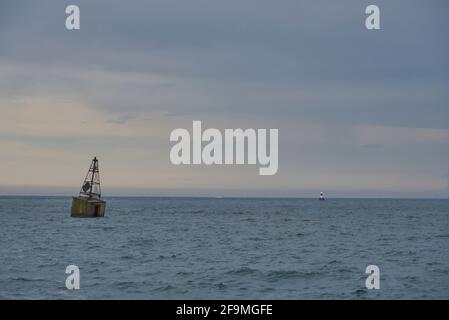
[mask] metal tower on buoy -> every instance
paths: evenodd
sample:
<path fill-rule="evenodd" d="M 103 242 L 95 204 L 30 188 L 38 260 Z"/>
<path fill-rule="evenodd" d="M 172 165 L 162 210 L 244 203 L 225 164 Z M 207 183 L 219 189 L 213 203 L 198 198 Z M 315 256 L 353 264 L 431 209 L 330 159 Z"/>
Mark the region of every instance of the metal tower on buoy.
<path fill-rule="evenodd" d="M 79 194 L 81 196 L 86 196 L 90 198 L 94 198 L 99 199 L 101 198 L 101 192 L 100 179 L 98 161 L 95 156 L 87 173 Z"/>
<path fill-rule="evenodd" d="M 105 201 L 101 200 L 101 193 L 100 178 L 98 160 L 96 157 L 94 157 L 85 178 L 78 196 L 73 198 L 72 200 L 71 217 L 104 217 L 106 205 Z"/>

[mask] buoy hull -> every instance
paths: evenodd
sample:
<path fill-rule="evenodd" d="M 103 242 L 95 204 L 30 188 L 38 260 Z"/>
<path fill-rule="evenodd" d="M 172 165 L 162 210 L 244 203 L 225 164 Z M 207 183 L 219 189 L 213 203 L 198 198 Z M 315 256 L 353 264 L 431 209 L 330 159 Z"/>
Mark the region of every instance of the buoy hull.
<path fill-rule="evenodd" d="M 106 205 L 106 201 L 101 200 L 92 198 L 80 197 L 72 197 L 71 217 L 89 218 L 93 218 L 104 217 L 105 213 Z"/>

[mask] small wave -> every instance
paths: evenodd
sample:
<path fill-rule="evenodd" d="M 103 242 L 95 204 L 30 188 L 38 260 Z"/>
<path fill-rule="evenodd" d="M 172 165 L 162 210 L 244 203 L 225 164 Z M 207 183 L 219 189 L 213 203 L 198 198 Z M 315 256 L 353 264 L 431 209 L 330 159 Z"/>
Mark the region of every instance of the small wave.
<path fill-rule="evenodd" d="M 134 288 L 136 285 L 136 283 L 131 281 L 122 281 L 114 283 L 114 286 L 119 289 L 127 289 Z"/>
<path fill-rule="evenodd" d="M 227 272 L 227 274 L 236 275 L 249 275 L 258 273 L 261 271 L 247 267 L 243 267 L 238 269 L 232 270 Z"/>
<path fill-rule="evenodd" d="M 255 241 L 262 241 L 267 240 L 267 239 L 259 237 L 255 236 L 257 237 L 250 237 L 246 240 Z"/>
<path fill-rule="evenodd" d="M 135 246 L 140 246 L 144 247 L 153 245 L 157 242 L 156 239 L 140 238 L 138 239 L 132 239 L 129 241 L 130 245 Z"/>
<path fill-rule="evenodd" d="M 228 286 L 222 282 L 221 282 L 216 285 L 218 289 L 224 289 Z"/>
<path fill-rule="evenodd" d="M 162 291 L 163 292 L 171 290 L 175 289 L 174 288 L 174 287 L 170 285 L 166 285 L 166 286 L 159 287 L 152 290 L 152 291 L 156 291 L 158 292 Z"/>
<path fill-rule="evenodd" d="M 175 259 L 177 258 L 177 255 L 175 254 L 171 254 L 173 255 L 160 255 L 159 254 L 158 259 L 161 260 L 170 258 Z"/>
<path fill-rule="evenodd" d="M 45 281 L 45 279 L 39 278 L 32 278 L 20 277 L 16 277 L 11 279 L 14 281 L 30 282 Z"/>
<path fill-rule="evenodd" d="M 268 280 L 274 281 L 286 279 L 301 278 L 309 278 L 317 276 L 318 276 L 322 273 L 315 271 L 307 271 L 285 270 L 275 270 L 277 271 L 272 271 L 268 272 L 267 276 Z"/>
<path fill-rule="evenodd" d="M 125 260 L 130 260 L 134 259 L 134 256 L 130 255 L 124 255 L 119 258 Z"/>
<path fill-rule="evenodd" d="M 192 210 L 194 211 L 190 211 L 189 213 L 196 214 L 201 214 L 206 212 L 203 210 Z"/>
<path fill-rule="evenodd" d="M 357 296 L 363 296 L 367 294 L 367 290 L 363 289 L 358 289 L 354 291 L 353 290 L 353 294 Z"/>

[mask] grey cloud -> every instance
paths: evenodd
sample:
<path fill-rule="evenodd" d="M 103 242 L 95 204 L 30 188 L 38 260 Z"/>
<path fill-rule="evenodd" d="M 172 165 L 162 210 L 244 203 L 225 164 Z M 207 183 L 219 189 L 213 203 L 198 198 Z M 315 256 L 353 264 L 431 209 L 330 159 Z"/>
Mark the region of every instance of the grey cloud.
<path fill-rule="evenodd" d="M 64 7 L 69 2 L 48 0 L 38 2 L 21 0 L 2 4 L 3 27 L 0 33 L 1 52 L 4 61 L 27 62 L 39 61 L 39 65 L 52 69 L 55 64 L 62 64 L 75 70 L 105 70 L 118 73 L 123 72 L 156 73 L 198 84 L 194 89 L 168 83 L 153 97 L 148 89 L 137 84 L 105 82 L 103 91 L 97 83 L 95 90 L 86 82 L 80 82 L 66 73 L 62 82 L 56 77 L 39 79 L 39 74 L 3 79 L 12 90 L 31 90 L 37 83 L 58 82 L 94 98 L 94 104 L 117 111 L 126 106 L 127 110 L 168 109 L 173 113 L 184 112 L 187 107 L 204 112 L 218 112 L 224 108 L 230 112 L 262 112 L 268 115 L 279 108 L 287 118 L 292 116 L 333 123 L 363 123 L 426 127 L 449 127 L 448 99 L 449 47 L 446 40 L 449 22 L 443 13 L 449 6 L 445 1 L 435 1 L 430 4 L 417 1 L 378 1 L 382 11 L 382 32 L 368 32 L 363 25 L 365 3 L 358 1 L 282 1 L 275 4 L 271 1 L 140 1 L 130 4 L 120 1 L 76 1 L 82 12 L 82 29 L 76 32 L 68 32 L 64 27 Z M 192 96 L 186 98 L 183 91 L 192 89 Z M 179 95 L 178 103 L 170 100 Z M 265 100 L 253 98 L 265 95 Z"/>

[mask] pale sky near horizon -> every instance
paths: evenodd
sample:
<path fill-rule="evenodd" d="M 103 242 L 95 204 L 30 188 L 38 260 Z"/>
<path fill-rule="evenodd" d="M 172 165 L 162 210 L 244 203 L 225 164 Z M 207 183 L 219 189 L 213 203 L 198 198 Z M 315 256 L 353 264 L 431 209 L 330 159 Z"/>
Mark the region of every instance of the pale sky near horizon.
<path fill-rule="evenodd" d="M 0 1 L 0 194 L 77 193 L 92 158 L 99 157 L 104 194 L 231 196 L 314 196 L 321 190 L 332 196 L 362 196 L 449 197 L 449 3 L 445 1 L 366 1 L 232 0 L 224 1 L 202 0 L 114 1 L 86 0 Z M 169 133 L 176 128 L 192 129 L 192 120 L 201 120 L 205 128 L 279 128 L 279 170 L 275 176 L 258 176 L 258 165 L 232 166 L 174 166 L 169 161 Z M 65 6 L 76 3 L 81 9 L 81 31 L 65 30 Z M 368 31 L 365 27 L 365 7 L 376 3 L 381 9 L 381 31 Z"/>

